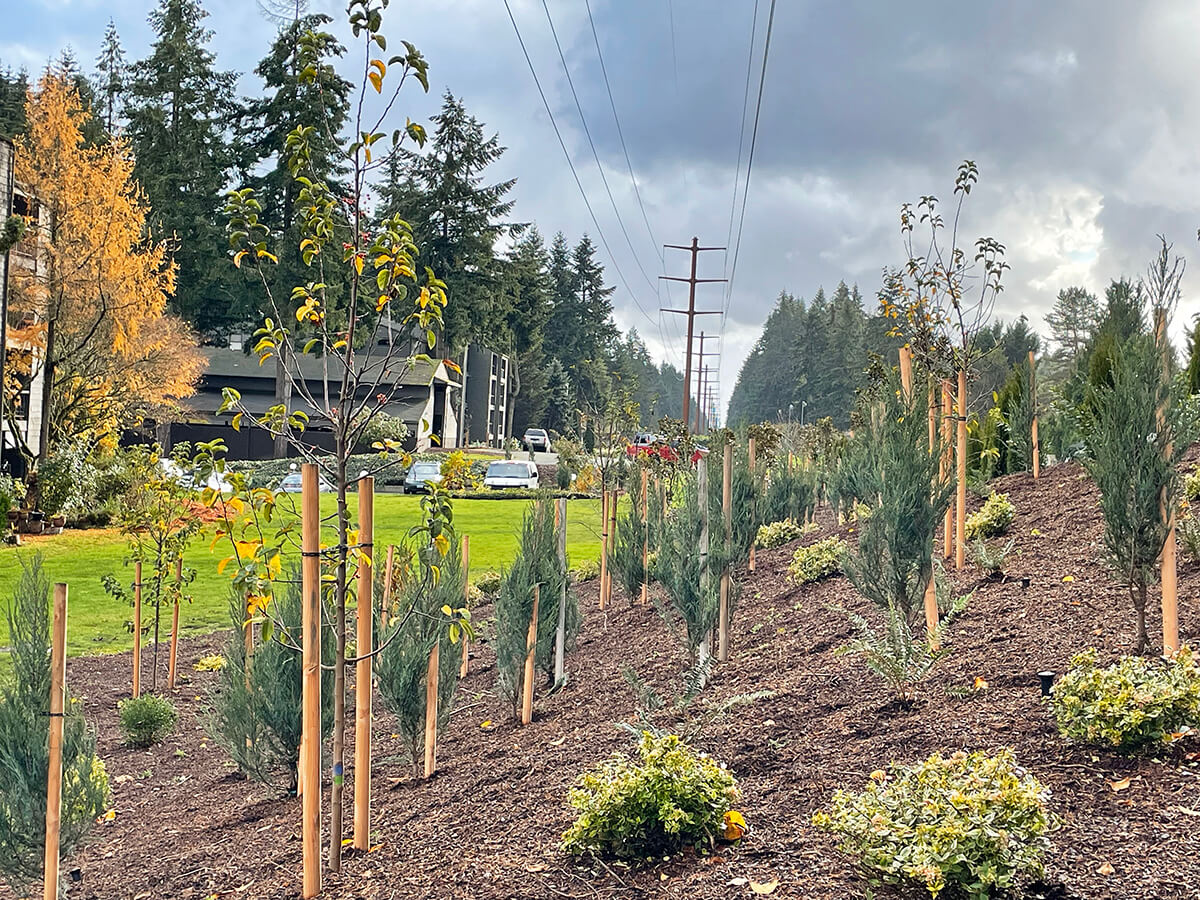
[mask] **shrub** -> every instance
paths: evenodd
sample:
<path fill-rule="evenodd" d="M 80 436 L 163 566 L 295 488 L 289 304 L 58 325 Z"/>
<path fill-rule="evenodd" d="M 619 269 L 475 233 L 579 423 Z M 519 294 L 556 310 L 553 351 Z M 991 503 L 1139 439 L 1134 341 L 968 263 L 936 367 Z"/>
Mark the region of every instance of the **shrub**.
<path fill-rule="evenodd" d="M 37 508 L 49 516 L 61 514 L 73 516 L 87 510 L 95 501 L 97 481 L 97 470 L 91 458 L 89 446 L 80 440 L 61 447 L 39 465 L 36 476 L 37 486 Z"/>
<path fill-rule="evenodd" d="M 147 748 L 163 739 L 174 729 L 178 715 L 173 703 L 169 699 L 151 694 L 146 694 L 139 697 L 122 699 L 118 705 L 120 727 L 128 745 L 137 748 Z"/>
<path fill-rule="evenodd" d="M 810 521 L 801 527 L 801 531 L 802 535 L 807 535 L 819 532 L 823 529 L 820 524 L 814 521 Z"/>
<path fill-rule="evenodd" d="M 1018 768 L 1009 749 L 994 754 L 957 752 L 947 758 L 937 754 L 914 766 L 892 766 L 890 775 L 878 770 L 861 794 L 837 790 L 828 808 L 813 815 L 814 825 L 842 836 L 841 849 L 855 857 L 876 883 L 901 884 L 916 881 L 935 897 L 948 887 L 980 900 L 1015 887 L 1023 880 L 1043 874 L 1043 856 L 1049 848 L 1048 834 L 1057 823 L 1046 807 L 1048 792 L 1038 781 Z"/>
<path fill-rule="evenodd" d="M 1061 734 L 1075 740 L 1104 745 L 1123 750 L 1134 750 L 1169 739 L 1185 727 L 1200 725 L 1200 671 L 1190 650 L 1183 648 L 1172 660 L 1150 659 L 1138 656 L 1125 656 L 1106 668 L 1097 667 L 1097 651 L 1090 649 L 1073 657 L 1068 673 L 1054 686 L 1051 696 L 1051 707 Z"/>
<path fill-rule="evenodd" d="M 644 565 L 643 554 L 647 537 L 647 526 L 641 510 L 640 494 L 632 492 L 623 514 L 618 517 L 615 539 L 610 554 L 609 564 L 616 580 L 621 584 L 631 601 L 640 594 L 642 585 L 650 577 Z"/>
<path fill-rule="evenodd" d="M 231 632 L 204 721 L 207 732 L 226 752 L 244 774 L 269 785 L 283 772 L 292 793 L 296 788 L 302 720 L 302 657 L 296 648 L 302 644 L 302 602 L 299 572 L 294 570 L 278 583 L 268 611 L 274 623 L 272 639 L 258 644 L 248 662 L 243 638 L 247 607 L 240 591 L 230 590 L 229 609 Z M 321 681 L 322 735 L 327 735 L 332 728 L 333 672 L 322 670 Z M 331 628 L 321 629 L 321 653 L 323 665 L 331 666 L 334 659 L 334 636 Z"/>
<path fill-rule="evenodd" d="M 777 461 L 769 472 L 761 510 L 766 522 L 787 519 L 802 522 L 813 512 L 817 494 L 816 474 L 799 466 L 789 467 L 785 456 Z"/>
<path fill-rule="evenodd" d="M 21 571 L 6 611 L 11 666 L 0 690 L 0 769 L 5 773 L 0 782 L 0 871 L 17 896 L 28 896 L 28 884 L 43 875 L 47 778 L 48 768 L 49 700 L 51 676 L 49 596 L 50 586 L 38 554 L 28 561 L 20 557 Z M 96 757 L 94 733 L 86 726 L 80 702 L 67 694 L 63 722 L 63 772 L 59 859 L 66 857 L 76 847 L 105 808 L 110 791 L 104 764 Z"/>
<path fill-rule="evenodd" d="M 790 580 L 796 584 L 804 584 L 814 582 L 841 572 L 843 559 L 847 549 L 846 542 L 836 537 L 830 537 L 799 548 L 795 552 L 788 570 Z"/>
<path fill-rule="evenodd" d="M 439 648 L 437 728 L 439 732 L 448 724 L 461 666 L 463 642 L 451 636 L 450 622 L 445 609 L 462 607 L 465 576 L 462 566 L 461 543 L 451 538 L 446 554 L 438 557 L 432 544 L 414 576 L 404 580 L 394 604 L 397 613 L 382 633 L 374 667 L 383 701 L 395 718 L 395 729 L 409 753 L 415 773 L 419 773 L 423 765 L 428 664 L 435 643 Z M 438 569 L 437 577 L 431 569 L 435 564 Z"/>
<path fill-rule="evenodd" d="M 617 755 L 580 777 L 569 793 L 569 803 L 580 815 L 562 837 L 565 851 L 576 854 L 590 852 L 628 858 L 656 855 L 685 846 L 710 847 L 722 830 L 724 817 L 739 796 L 733 775 L 705 754 L 695 752 L 673 734 L 658 738 L 643 733 L 638 749 L 640 760 L 637 764 L 624 755 Z"/>
<path fill-rule="evenodd" d="M 966 535 L 968 539 L 995 537 L 1004 533 L 1015 519 L 1015 508 L 1011 502 L 1008 494 L 992 493 L 985 501 L 980 509 L 967 517 L 965 524 Z"/>
<path fill-rule="evenodd" d="M 1200 500 L 1200 466 L 1196 466 L 1191 473 L 1185 477 L 1183 495 L 1185 500 L 1192 501 Z"/>
<path fill-rule="evenodd" d="M 919 637 L 904 612 L 894 605 L 884 611 L 884 628 L 877 633 L 863 617 L 853 613 L 847 613 L 858 635 L 856 639 L 838 649 L 837 654 L 860 656 L 869 670 L 884 680 L 902 705 L 910 705 L 915 698 L 917 687 L 948 652 L 944 649 L 934 650 L 932 641 Z M 940 620 L 936 637 L 939 645 L 950 617 Z"/>
<path fill-rule="evenodd" d="M 572 583 L 578 583 L 594 579 L 599 576 L 599 565 L 598 561 L 590 560 L 578 563 L 569 570 L 569 577 Z"/>
<path fill-rule="evenodd" d="M 1011 538 L 1003 546 L 991 547 L 981 538 L 976 538 L 972 545 L 972 553 L 975 564 L 988 575 L 992 577 L 1002 576 L 1008 560 L 1020 552 L 1015 549 L 1015 538 Z"/>
<path fill-rule="evenodd" d="M 489 571 L 480 576 L 475 582 L 475 586 L 485 595 L 490 597 L 498 594 L 502 583 L 501 573 Z"/>
<path fill-rule="evenodd" d="M 448 455 L 441 463 L 441 469 L 442 481 L 439 488 L 448 491 L 470 491 L 479 490 L 482 486 L 482 480 L 470 461 L 462 451 L 456 450 Z"/>
<path fill-rule="evenodd" d="M 758 530 L 755 540 L 755 546 L 761 549 L 770 549 L 784 545 L 800 538 L 804 532 L 802 526 L 791 520 L 784 520 L 761 526 Z"/>

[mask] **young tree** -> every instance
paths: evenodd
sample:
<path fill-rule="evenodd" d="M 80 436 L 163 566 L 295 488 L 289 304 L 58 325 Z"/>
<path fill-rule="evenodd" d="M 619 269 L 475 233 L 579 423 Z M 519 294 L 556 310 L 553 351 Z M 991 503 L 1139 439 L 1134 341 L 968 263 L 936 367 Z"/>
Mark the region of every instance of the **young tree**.
<path fill-rule="evenodd" d="M 201 25 L 207 14 L 198 0 L 160 0 L 148 19 L 156 38 L 147 57 L 134 64 L 128 79 L 127 132 L 137 161 L 135 173 L 152 211 L 152 232 L 173 239 L 173 258 L 178 268 L 178 287 L 171 307 L 203 333 L 218 330 L 237 318 L 229 306 L 234 295 L 231 276 L 220 264 L 223 243 L 219 220 L 220 199 L 232 159 L 227 130 L 232 114 L 229 99 L 235 93 L 235 74 L 216 70 L 214 54 L 207 48 L 213 34 Z"/>
<path fill-rule="evenodd" d="M 36 450 L 18 440 L 19 450 L 36 466 L 60 441 L 83 436 L 114 435 L 145 413 L 173 406 L 178 399 L 191 394 L 203 363 L 192 336 L 180 321 L 166 312 L 167 299 L 175 287 L 174 269 L 167 260 L 164 245 L 146 239 L 147 210 L 132 175 L 134 165 L 128 147 L 119 139 L 100 145 L 86 146 L 82 128 L 90 118 L 75 88 L 64 79 L 48 73 L 28 100 L 29 133 L 17 142 L 17 176 L 49 210 L 49 227 L 30 226 L 42 263 L 35 268 L 14 268 L 12 310 L 29 315 L 34 324 L 23 329 L 22 338 L 36 348 L 24 377 L 25 385 L 44 372 L 40 442 Z M 16 409 L 8 402 L 4 415 L 11 422 Z"/>
<path fill-rule="evenodd" d="M 267 271 L 277 262 L 269 228 L 261 221 L 262 205 L 252 187 L 233 192 L 228 198 L 229 242 L 235 265 L 258 271 L 269 316 L 256 334 L 255 353 L 264 364 L 282 353 L 292 391 L 315 415 L 277 403 L 263 414 L 248 408 L 237 391 L 226 387 L 221 412 L 231 412 L 234 426 L 253 425 L 275 436 L 285 432 L 292 449 L 320 468 L 334 488 L 336 508 L 323 562 L 335 643 L 332 760 L 335 772 L 342 772 L 346 747 L 346 669 L 359 661 L 347 655 L 353 575 L 361 558 L 347 498 L 360 473 L 351 470 L 350 456 L 379 413 L 386 410 L 406 369 L 435 364 L 426 354 L 413 354 L 407 335 L 420 334 L 431 350 L 437 343 L 447 299 L 445 286 L 429 269 L 419 270 L 412 228 L 396 215 L 372 226 L 369 221 L 368 195 L 372 179 L 407 142 L 423 143 L 424 129 L 410 122 L 388 133 L 385 123 L 405 84 L 412 78 L 427 88 L 427 63 L 417 49 L 405 41 L 400 54 L 387 57 L 382 0 L 351 0 L 347 15 L 356 45 L 368 61 L 365 82 L 357 88 L 349 142 L 336 144 L 348 181 L 340 193 L 311 169 L 312 144 L 321 122 L 299 125 L 287 138 L 290 170 L 298 184 L 301 262 L 312 270 L 309 281 L 293 286 L 287 296 L 273 288 Z M 276 501 L 270 491 L 248 490 L 244 479 L 233 478 L 235 505 L 224 499 L 227 522 L 223 530 L 232 543 L 234 583 L 244 588 L 254 620 L 266 617 L 264 638 L 273 638 L 271 596 L 282 553 L 291 532 L 268 524 Z M 426 523 L 417 529 L 441 555 L 449 550 L 450 503 L 435 495 L 428 502 Z M 337 777 L 331 788 L 328 861 L 331 870 L 340 871 L 345 787 Z M 317 78 L 319 53 L 330 37 L 311 31 L 301 37 L 300 81 Z M 300 369 L 305 356 L 319 357 L 325 375 L 316 391 Z M 402 458 L 394 441 L 382 441 L 383 457 L 365 473 L 372 476 Z M 201 446 L 201 471 L 223 469 L 219 443 Z M 332 449 L 324 452 L 303 439 L 309 425 L 326 428 Z M 329 275 L 340 268 L 345 297 L 332 297 Z M 300 327 L 308 338 L 300 352 L 292 352 Z M 453 611 L 443 624 L 463 618 L 461 611 Z M 380 319 L 396 323 L 394 328 L 378 329 Z M 207 500 L 222 502 L 217 492 L 207 491 Z M 380 104 L 366 102 L 377 94 Z"/>

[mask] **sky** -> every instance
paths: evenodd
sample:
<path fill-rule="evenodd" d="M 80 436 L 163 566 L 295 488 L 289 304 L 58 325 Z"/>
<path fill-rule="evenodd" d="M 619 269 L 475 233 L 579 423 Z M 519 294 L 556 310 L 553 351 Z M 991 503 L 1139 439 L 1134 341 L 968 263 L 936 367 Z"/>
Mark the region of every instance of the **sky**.
<path fill-rule="evenodd" d="M 697 309 L 727 311 L 697 319 L 697 330 L 720 334 L 720 390 L 725 400 L 781 289 L 806 298 L 845 279 L 873 306 L 882 270 L 906 261 L 898 225 L 900 205 L 931 193 L 949 204 L 958 162 L 972 158 L 981 173 L 959 224 L 966 241 L 988 234 L 1005 244 L 1010 267 L 995 315 L 1006 320 L 1025 314 L 1039 331 L 1059 289 L 1079 284 L 1100 294 L 1111 278 L 1144 274 L 1162 233 L 1189 264 L 1173 332 L 1177 339 L 1200 308 L 1200 261 L 1197 256 L 1200 119 L 1200 5 L 1188 0 L 1023 0 L 967 4 L 950 0 L 780 0 L 776 3 L 748 192 L 744 188 L 771 0 L 509 0 L 517 31 L 502 0 L 391 0 L 383 32 L 417 45 L 430 62 L 430 94 L 406 90 L 399 115 L 424 122 L 449 88 L 509 149 L 492 169 L 495 181 L 516 177 L 514 220 L 535 222 L 544 235 L 590 233 L 607 267 L 619 326 L 637 329 L 655 357 L 683 366 L 682 316 L 658 312 L 686 306 L 686 286 L 663 286 L 659 275 L 687 276 L 689 255 L 661 245 L 699 243 L 729 250 L 701 254 L 699 276 L 733 279 L 697 287 Z M 131 59 L 143 55 L 152 37 L 146 20 L 151 0 L 0 0 L 6 14 L 0 38 L 0 64 L 39 69 L 68 44 L 89 72 L 110 17 Z M 219 68 L 241 72 L 240 93 L 253 96 L 262 86 L 251 72 L 276 29 L 253 0 L 204 0 Z M 335 33 L 349 41 L 341 2 L 311 0 L 310 10 L 333 14 Z M 548 115 L 518 41 L 519 29 L 554 118 Z M 582 191 L 554 132 L 559 128 Z"/>

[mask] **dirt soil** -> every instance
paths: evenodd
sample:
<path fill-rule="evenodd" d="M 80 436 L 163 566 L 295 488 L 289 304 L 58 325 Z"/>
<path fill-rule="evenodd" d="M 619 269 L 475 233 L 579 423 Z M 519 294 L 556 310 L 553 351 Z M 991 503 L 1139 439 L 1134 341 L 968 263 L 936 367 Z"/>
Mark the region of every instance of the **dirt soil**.
<path fill-rule="evenodd" d="M 837 787 L 859 788 L 880 766 L 919 760 L 935 750 L 1014 748 L 1018 760 L 1051 789 L 1053 810 L 1065 823 L 1054 835 L 1045 884 L 1031 886 L 1023 896 L 1122 900 L 1200 897 L 1200 762 L 1200 742 L 1190 738 L 1155 756 L 1129 758 L 1059 739 L 1038 696 L 1037 671 L 1064 671 L 1071 654 L 1090 645 L 1111 657 L 1133 646 L 1131 602 L 1100 562 L 1100 523 L 1095 490 L 1078 465 L 1047 468 L 1037 484 L 1028 475 L 1004 478 L 994 487 L 1010 493 L 1019 513 L 1010 531 L 1020 548 L 1005 583 L 983 582 L 971 567 L 954 577 L 961 592 L 975 590 L 968 609 L 952 627 L 952 654 L 926 684 L 914 709 L 902 710 L 856 660 L 834 655 L 851 634 L 844 616 L 828 607 L 865 608 L 843 577 L 797 589 L 784 578 L 794 545 L 759 554 L 755 573 L 737 572 L 743 591 L 734 622 L 731 660 L 715 668 L 709 687 L 683 713 L 672 706 L 683 691 L 684 652 L 653 607 L 632 606 L 620 593 L 608 613 L 598 611 L 595 582 L 583 586 L 584 629 L 568 663 L 571 683 L 559 693 L 538 695 L 533 725 L 519 729 L 494 691 L 494 659 L 486 645 L 476 645 L 432 781 L 414 780 L 385 712 L 377 715 L 374 832 L 369 853 L 347 852 L 341 875 L 325 875 L 325 898 L 730 898 L 755 896 L 750 883 L 780 881 L 773 898 L 863 897 L 869 885 L 810 818 Z M 147 752 L 124 749 L 116 724 L 116 703 L 129 689 L 130 656 L 71 659 L 69 685 L 84 698 L 113 782 L 116 813 L 64 867 L 74 871 L 73 898 L 193 900 L 219 898 L 294 898 L 300 894 L 299 801 L 240 777 L 203 729 L 203 714 L 214 675 L 192 671 L 192 664 L 226 640 L 218 635 L 184 644 L 180 662 L 189 680 L 174 694 L 181 716 L 175 735 Z M 700 857 L 688 851 L 641 867 L 572 860 L 556 848 L 572 818 L 565 793 L 577 774 L 613 752 L 632 749 L 631 737 L 615 723 L 636 721 L 637 695 L 622 670 L 631 670 L 668 703 L 653 719 L 677 729 L 730 766 L 744 792 L 741 808 L 752 829 L 743 844 Z M 1200 567 L 1185 557 L 1179 572 L 1183 639 L 1200 643 Z M 774 693 L 722 713 L 719 707 L 735 696 L 765 691 Z"/>

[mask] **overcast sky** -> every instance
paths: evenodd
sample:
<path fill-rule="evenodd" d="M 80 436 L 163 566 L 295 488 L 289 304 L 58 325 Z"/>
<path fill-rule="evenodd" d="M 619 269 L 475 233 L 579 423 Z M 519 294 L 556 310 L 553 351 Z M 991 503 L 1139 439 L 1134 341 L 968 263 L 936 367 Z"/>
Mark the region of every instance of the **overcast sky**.
<path fill-rule="evenodd" d="M 1003 3 L 778 0 L 741 247 L 723 331 L 720 386 L 727 400 L 739 368 L 781 288 L 809 298 L 818 287 L 856 281 L 870 304 L 883 267 L 904 262 L 897 228 L 899 204 L 931 192 L 949 201 L 957 162 L 976 159 L 981 174 L 963 225 L 966 235 L 993 235 L 1008 246 L 1011 270 L 997 314 L 1006 319 L 1025 313 L 1038 329 L 1059 288 L 1078 283 L 1100 292 L 1111 277 L 1143 273 L 1161 231 L 1191 263 L 1175 333 L 1200 309 L 1196 235 L 1200 125 L 1200 5 L 1190 0 L 1009 0 Z M 584 0 L 547 0 L 620 220 L 609 201 L 554 44 L 542 0 L 509 1 L 612 257 L 602 247 L 621 327 L 636 327 L 655 355 L 681 365 L 681 318 L 657 313 L 669 300 L 657 287 L 659 274 L 687 275 L 688 254 L 661 250 L 661 243 L 727 245 L 734 191 L 755 0 L 589 0 L 617 111 L 649 224 L 643 221 L 606 92 Z M 414 42 L 430 60 L 431 96 L 410 92 L 402 114 L 423 121 L 447 87 L 510 148 L 495 168 L 495 179 L 517 177 L 515 217 L 574 240 L 585 231 L 601 242 L 539 97 L 502 0 L 393 0 L 384 32 Z M 131 58 L 142 56 L 149 42 L 149 0 L 0 0 L 7 14 L 0 40 L 0 63 L 37 69 L 68 44 L 90 71 L 110 16 Z M 246 73 L 264 53 L 274 31 L 253 0 L 205 0 L 219 67 Z M 759 0 L 750 95 L 753 110 L 770 0 Z M 701 276 L 729 275 L 733 253 L 702 254 Z M 700 308 L 721 309 L 727 299 L 721 284 L 700 287 Z M 331 12 L 346 39 L 340 2 L 312 0 L 311 9 Z M 707 332 L 722 330 L 718 316 L 700 319 Z M 258 80 L 247 75 L 241 92 L 258 92 Z M 681 307 L 685 291 L 673 286 L 670 298 Z M 739 178 L 745 178 L 749 122 Z"/>

